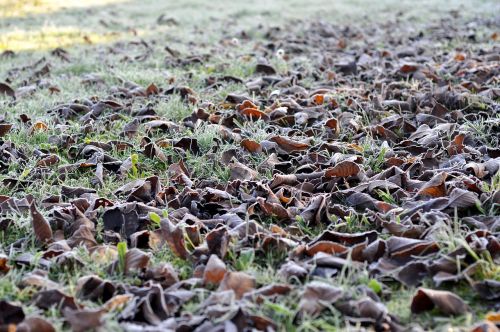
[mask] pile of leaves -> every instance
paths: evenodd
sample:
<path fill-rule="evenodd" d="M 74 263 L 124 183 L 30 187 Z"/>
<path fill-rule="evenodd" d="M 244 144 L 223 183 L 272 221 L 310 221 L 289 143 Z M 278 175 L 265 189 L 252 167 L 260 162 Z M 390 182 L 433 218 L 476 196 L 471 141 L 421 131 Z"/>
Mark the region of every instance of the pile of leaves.
<path fill-rule="evenodd" d="M 158 52 L 165 54 L 164 67 L 180 69 L 186 76 L 159 84 L 142 85 L 122 79 L 112 86 L 96 74 L 85 75 L 79 84 L 97 86 L 104 94 L 61 101 L 40 115 L 25 112 L 0 116 L 0 170 L 3 189 L 0 196 L 0 230 L 1 234 L 0 271 L 11 288 L 0 302 L 0 330 L 54 331 L 53 321 L 78 332 L 98 328 L 112 320 L 128 331 L 317 330 L 350 326 L 385 331 L 401 331 L 411 327 L 433 328 L 440 322 L 432 317 L 461 316 L 477 331 L 494 331 L 500 320 L 500 170 L 500 85 L 500 50 L 494 30 L 499 20 L 477 20 L 468 25 L 451 16 L 419 30 L 404 29 L 404 23 L 354 28 L 319 22 L 301 22 L 280 28 L 261 28 L 261 38 L 247 34 L 227 36 L 208 53 L 186 53 L 145 41 L 129 45 L 141 53 L 123 61 L 141 62 Z M 15 105 L 40 93 L 59 93 L 62 88 L 52 83 L 50 61 L 72 62 L 70 52 L 58 48 L 37 63 L 5 72 L 0 88 L 4 105 Z M 248 77 L 219 74 L 217 65 L 200 84 L 190 84 L 191 70 L 210 66 L 216 57 L 243 62 L 252 69 Z M 160 113 L 157 106 L 164 101 L 176 100 L 190 112 L 180 120 Z M 398 307 L 406 307 L 417 320 L 402 319 Z M 438 43 L 443 40 L 462 42 L 463 47 L 450 48 Z M 251 45 L 251 52 L 234 56 L 241 44 Z M 405 303 L 397 299 L 405 291 L 412 292 Z M 109 47 L 111 54 L 124 45 Z"/>

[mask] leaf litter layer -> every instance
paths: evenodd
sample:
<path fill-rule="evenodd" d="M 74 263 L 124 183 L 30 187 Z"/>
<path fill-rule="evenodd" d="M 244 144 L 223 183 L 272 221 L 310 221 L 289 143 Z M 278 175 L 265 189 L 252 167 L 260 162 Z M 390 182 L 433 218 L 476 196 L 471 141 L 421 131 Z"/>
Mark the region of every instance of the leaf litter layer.
<path fill-rule="evenodd" d="M 158 40 L 143 40 L 98 47 L 110 73 L 87 73 L 71 79 L 84 92 L 76 98 L 65 98 L 65 73 L 58 66 L 76 61 L 70 51 L 58 48 L 31 64 L 9 68 L 0 82 L 2 108 L 10 111 L 0 117 L 0 230 L 1 234 L 0 269 L 0 330 L 34 331 L 116 329 L 131 331 L 326 330 L 349 328 L 385 331 L 439 328 L 446 324 L 476 331 L 495 331 L 499 322 L 500 278 L 500 193 L 499 104 L 500 50 L 497 43 L 498 18 L 465 20 L 454 14 L 414 30 L 402 22 L 354 27 L 307 21 L 270 28 L 261 27 L 226 36 L 212 45 L 192 43 L 177 49 Z M 166 72 L 162 79 L 138 82 L 115 73 L 112 62 L 133 66 L 158 61 Z M 51 97 L 55 102 L 34 113 L 30 102 Z M 6 59 L 21 55 L 7 51 L 0 56 Z"/>

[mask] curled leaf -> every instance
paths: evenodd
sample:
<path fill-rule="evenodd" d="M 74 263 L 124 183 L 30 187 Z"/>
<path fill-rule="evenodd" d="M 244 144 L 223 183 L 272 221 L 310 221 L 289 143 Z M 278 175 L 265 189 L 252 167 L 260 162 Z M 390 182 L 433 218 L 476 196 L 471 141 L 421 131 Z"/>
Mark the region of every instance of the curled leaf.
<path fill-rule="evenodd" d="M 216 255 L 211 255 L 205 267 L 203 278 L 204 283 L 219 284 L 223 280 L 225 275 L 227 271 L 225 263 Z"/>
<path fill-rule="evenodd" d="M 336 302 L 343 294 L 342 289 L 332 286 L 326 283 L 317 281 L 314 281 L 307 284 L 301 297 L 299 304 L 300 312 L 313 316 L 318 314 L 326 307 Z"/>
<path fill-rule="evenodd" d="M 43 216 L 37 209 L 34 202 L 30 206 L 30 210 L 32 222 L 32 226 L 37 240 L 42 243 L 46 243 L 52 241 L 52 230 L 48 222 Z"/>
<path fill-rule="evenodd" d="M 220 284 L 219 290 L 233 290 L 237 298 L 242 298 L 244 294 L 245 294 L 251 291 L 255 288 L 256 283 L 255 278 L 243 272 L 227 272 L 224 277 Z"/>
<path fill-rule="evenodd" d="M 13 125 L 14 124 L 8 123 L 0 123 L 0 137 L 2 137 L 6 135 L 11 129 Z"/>
<path fill-rule="evenodd" d="M 468 305 L 457 295 L 448 291 L 435 290 L 423 288 L 419 288 L 414 296 L 412 300 L 411 307 L 412 312 L 419 313 L 431 310 L 435 307 L 441 312 L 446 315 L 460 315 L 466 313 L 469 309 Z"/>

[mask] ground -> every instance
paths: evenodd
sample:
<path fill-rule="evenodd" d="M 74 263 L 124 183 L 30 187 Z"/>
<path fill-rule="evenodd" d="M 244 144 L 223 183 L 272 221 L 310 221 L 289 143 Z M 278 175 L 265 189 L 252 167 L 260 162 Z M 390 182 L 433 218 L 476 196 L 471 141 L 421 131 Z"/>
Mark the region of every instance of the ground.
<path fill-rule="evenodd" d="M 285 331 L 386 330 L 466 330 L 499 322 L 500 277 L 499 210 L 500 199 L 499 6 L 497 1 L 271 1 L 105 1 L 0 0 L 0 285 L 0 331 L 16 325 L 19 330 L 127 330 L 131 331 L 252 329 Z"/>

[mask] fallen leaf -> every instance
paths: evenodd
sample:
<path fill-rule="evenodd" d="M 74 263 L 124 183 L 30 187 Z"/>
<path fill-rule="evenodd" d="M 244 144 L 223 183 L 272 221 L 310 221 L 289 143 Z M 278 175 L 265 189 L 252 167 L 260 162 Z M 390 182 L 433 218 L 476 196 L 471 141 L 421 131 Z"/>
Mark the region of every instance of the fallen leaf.
<path fill-rule="evenodd" d="M 8 263 L 8 257 L 2 254 L 0 254 L 0 273 L 5 274 L 9 272 L 10 268 L 7 263 Z"/>
<path fill-rule="evenodd" d="M 270 140 L 278 144 L 280 148 L 281 148 L 287 152 L 301 151 L 305 150 L 309 148 L 309 144 L 293 140 L 287 137 L 281 136 L 275 136 L 270 139 Z"/>
<path fill-rule="evenodd" d="M 183 259 L 187 259 L 189 257 L 189 253 L 186 248 L 184 237 L 184 234 L 182 230 L 178 225 L 174 225 L 167 219 L 163 219 L 161 222 L 161 229 L 163 237 L 166 241 L 170 247 L 173 252 L 179 257 Z"/>
<path fill-rule="evenodd" d="M 0 300 L 0 326 L 4 325 L 13 324 L 18 324 L 24 320 L 25 316 L 23 309 L 20 307 L 10 303 L 4 300 Z"/>
<path fill-rule="evenodd" d="M 319 314 L 325 307 L 329 306 L 339 300 L 343 294 L 342 288 L 335 287 L 323 282 L 317 281 L 312 281 L 307 284 L 301 296 L 299 304 L 299 309 L 301 313 L 310 315 L 315 316 Z"/>
<path fill-rule="evenodd" d="M 4 94 L 11 97 L 15 98 L 15 91 L 6 83 L 0 82 L 0 94 Z"/>
<path fill-rule="evenodd" d="M 133 296 L 129 294 L 124 294 L 122 295 L 117 295 L 110 299 L 104 303 L 103 308 L 106 312 L 119 310 L 122 308 L 128 303 L 132 300 Z"/>
<path fill-rule="evenodd" d="M 2 137 L 6 135 L 11 129 L 13 125 L 14 124 L 6 123 L 0 123 L 0 137 Z"/>
<path fill-rule="evenodd" d="M 262 148 L 260 144 L 257 142 L 250 139 L 243 139 L 240 144 L 243 148 L 244 148 L 249 152 L 254 153 L 258 153 L 262 152 Z"/>
<path fill-rule="evenodd" d="M 66 308 L 76 309 L 79 307 L 76 302 L 74 298 L 70 296 L 65 294 L 58 289 L 52 289 L 48 290 L 44 290 L 40 291 L 34 295 L 33 300 L 33 304 L 42 309 L 47 310 L 52 307 L 54 307 L 59 310 L 62 310 Z"/>
<path fill-rule="evenodd" d="M 30 128 L 28 131 L 28 134 L 31 135 L 37 132 L 46 131 L 48 130 L 48 125 L 41 121 L 36 121 Z"/>
<path fill-rule="evenodd" d="M 51 228 L 49 224 L 43 216 L 37 209 L 34 202 L 30 206 L 31 219 L 34 233 L 37 240 L 42 243 L 47 243 L 51 241 L 53 236 Z"/>
<path fill-rule="evenodd" d="M 211 255 L 205 267 L 203 278 L 204 283 L 207 284 L 209 283 L 218 285 L 224 278 L 227 271 L 225 263 L 216 255 Z"/>
<path fill-rule="evenodd" d="M 22 322 L 18 325 L 16 331 L 21 332 L 55 332 L 56 330 L 52 324 L 46 320 L 42 318 L 38 317 L 28 317 Z"/>
<path fill-rule="evenodd" d="M 242 298 L 245 294 L 251 291 L 255 288 L 256 283 L 255 278 L 243 272 L 227 272 L 224 277 L 220 284 L 219 289 L 220 291 L 229 290 L 233 290 L 235 293 L 238 299 Z"/>
<path fill-rule="evenodd" d="M 329 178 L 332 177 L 346 177 L 353 176 L 358 174 L 360 170 L 360 168 L 356 163 L 349 161 L 343 161 L 330 168 L 328 168 L 325 172 L 325 176 Z"/>
<path fill-rule="evenodd" d="M 99 327 L 103 324 L 102 318 L 106 310 L 100 309 L 91 309 L 73 310 L 69 308 L 65 308 L 63 311 L 64 318 L 68 321 L 71 327 L 74 332 L 82 332 L 92 330 Z"/>
<path fill-rule="evenodd" d="M 457 295 L 448 291 L 435 290 L 423 288 L 419 288 L 413 297 L 411 305 L 411 311 L 414 313 L 419 313 L 431 310 L 435 307 L 441 312 L 446 315 L 458 315 L 465 314 L 469 309 L 468 305 Z"/>
<path fill-rule="evenodd" d="M 441 197 L 446 196 L 446 188 L 445 181 L 448 175 L 444 172 L 440 172 L 442 173 L 437 174 L 430 179 L 417 193 L 417 195 L 422 196 Z"/>

